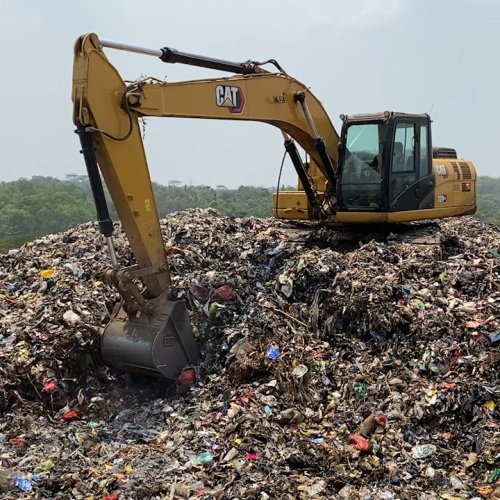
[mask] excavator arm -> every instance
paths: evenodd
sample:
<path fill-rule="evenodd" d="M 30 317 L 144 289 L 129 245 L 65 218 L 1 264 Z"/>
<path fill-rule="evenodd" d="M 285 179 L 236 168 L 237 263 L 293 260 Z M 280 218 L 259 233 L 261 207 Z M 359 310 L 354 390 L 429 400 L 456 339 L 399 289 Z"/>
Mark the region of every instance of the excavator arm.
<path fill-rule="evenodd" d="M 167 83 L 152 81 L 138 82 L 130 87 L 127 93 L 130 107 L 140 116 L 149 116 L 201 118 L 224 120 L 258 121 L 275 126 L 292 137 L 310 156 L 328 178 L 327 172 L 315 143 L 316 136 L 322 137 L 331 163 L 336 166 L 339 137 L 321 103 L 303 84 L 285 74 L 259 73 L 251 75 L 240 75 L 224 78 Z M 317 132 L 314 136 L 298 99 L 303 99 L 307 104 Z"/>
<path fill-rule="evenodd" d="M 274 60 L 280 72 L 271 74 L 254 62 L 234 63 L 187 54 L 166 48 L 156 51 L 102 41 L 93 33 L 79 38 L 75 44 L 72 93 L 74 122 L 77 128 L 97 208 L 101 231 L 107 239 L 113 266 L 104 276 L 119 289 L 124 306 L 105 329 L 102 342 L 104 357 L 122 368 L 159 372 L 172 379 L 186 365 L 195 361 L 199 355 L 190 330 L 184 304 L 169 300 L 169 272 L 138 118 L 148 116 L 181 117 L 264 122 L 279 128 L 283 133 L 287 150 L 295 154 L 294 165 L 309 199 L 318 212 L 333 205 L 339 137 L 320 101 L 301 83 L 284 73 Z M 229 77 L 169 83 L 150 78 L 126 83 L 103 52 L 104 46 L 157 56 L 165 62 L 178 62 L 238 73 Z M 138 264 L 128 269 L 119 269 L 112 242 L 112 226 L 107 209 L 99 171 L 104 179 Z M 327 182 L 328 189 L 319 192 L 309 179 L 306 166 L 302 164 L 294 145 L 294 140 L 307 152 Z M 144 283 L 144 290 L 136 285 L 138 278 Z"/>

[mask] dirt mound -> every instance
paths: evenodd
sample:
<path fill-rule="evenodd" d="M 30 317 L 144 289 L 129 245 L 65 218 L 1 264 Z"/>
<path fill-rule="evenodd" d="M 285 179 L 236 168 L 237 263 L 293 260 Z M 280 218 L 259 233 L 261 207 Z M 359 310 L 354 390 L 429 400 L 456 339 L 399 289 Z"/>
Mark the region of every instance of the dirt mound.
<path fill-rule="evenodd" d="M 244 498 L 451 498 L 493 497 L 499 484 L 500 430 L 499 425 L 500 231 L 471 217 L 413 226 L 342 245 L 334 229 L 269 220 L 227 218 L 210 209 L 179 212 L 162 221 L 162 231 L 169 251 L 174 297 L 186 301 L 204 358 L 196 368 L 198 381 L 186 394 L 173 383 L 121 373 L 103 363 L 99 348 L 100 335 L 118 295 L 96 278 L 108 261 L 106 245 L 91 223 L 60 234 L 48 236 L 0 256 L 0 487 L 4 498 L 16 498 L 21 489 L 39 497 L 78 498 Z M 122 266 L 134 263 L 125 239 L 117 226 L 116 246 Z"/>

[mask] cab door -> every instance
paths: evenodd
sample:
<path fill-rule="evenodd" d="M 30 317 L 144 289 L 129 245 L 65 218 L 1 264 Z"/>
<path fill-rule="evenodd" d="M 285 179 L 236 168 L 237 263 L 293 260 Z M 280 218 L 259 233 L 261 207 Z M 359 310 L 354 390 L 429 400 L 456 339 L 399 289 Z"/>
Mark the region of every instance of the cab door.
<path fill-rule="evenodd" d="M 417 167 L 418 163 L 419 149 L 419 122 L 407 119 L 395 121 L 395 123 L 393 135 L 389 179 L 389 212 L 395 212 L 413 210 L 419 209 L 419 183 L 420 175 Z"/>
<path fill-rule="evenodd" d="M 382 193 L 382 178 L 384 174 L 383 161 L 383 151 L 385 136 L 386 124 L 378 121 L 368 121 L 366 122 L 355 122 L 348 125 L 347 129 L 343 131 L 342 141 L 346 146 L 341 160 L 340 179 L 338 186 L 338 197 L 341 211 L 364 212 L 384 212 L 385 208 Z"/>
<path fill-rule="evenodd" d="M 430 121 L 422 121 L 417 124 L 419 133 L 418 136 L 418 158 L 417 162 L 418 178 L 418 198 L 419 202 L 418 209 L 427 209 L 434 208 L 434 195 L 435 181 L 432 166 L 432 155 L 431 138 Z"/>

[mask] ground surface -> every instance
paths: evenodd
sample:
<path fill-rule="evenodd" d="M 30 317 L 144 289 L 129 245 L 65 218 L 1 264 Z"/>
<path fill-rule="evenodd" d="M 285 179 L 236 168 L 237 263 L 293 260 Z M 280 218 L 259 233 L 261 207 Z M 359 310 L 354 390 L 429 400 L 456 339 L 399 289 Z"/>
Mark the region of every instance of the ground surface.
<path fill-rule="evenodd" d="M 279 221 L 229 218 L 210 210 L 191 210 L 171 216 L 161 223 L 170 256 L 174 295 L 187 303 L 204 360 L 196 367 L 198 383 L 188 388 L 143 377 L 123 374 L 101 361 L 98 338 L 117 296 L 96 277 L 108 261 L 105 246 L 91 224 L 32 242 L 0 258 L 0 494 L 2 498 L 256 498 L 383 498 L 494 498 L 499 492 L 500 427 L 498 374 L 500 357 L 494 334 L 500 330 L 500 232 L 472 218 L 455 219 L 410 230 L 340 243 L 333 229 L 293 228 Z M 133 263 L 123 235 L 119 231 L 116 240 L 122 266 Z"/>

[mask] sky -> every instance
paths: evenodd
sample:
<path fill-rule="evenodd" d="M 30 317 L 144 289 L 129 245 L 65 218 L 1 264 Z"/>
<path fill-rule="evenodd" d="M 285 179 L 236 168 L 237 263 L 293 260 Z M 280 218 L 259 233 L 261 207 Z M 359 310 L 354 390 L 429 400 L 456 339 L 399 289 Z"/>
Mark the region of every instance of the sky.
<path fill-rule="evenodd" d="M 413 113 L 429 112 L 433 120 L 433 145 L 456 148 L 459 157 L 473 160 L 479 174 L 500 177 L 497 161 L 500 73 L 497 51 L 500 46 L 500 0 L 317 0 L 284 2 L 257 0 L 246 2 L 219 0 L 87 0 L 78 3 L 65 0 L 0 0 L 1 107 L 0 136 L 1 155 L 0 181 L 11 181 L 21 177 L 48 176 L 64 179 L 67 174 L 86 174 L 77 136 L 73 133 L 71 91 L 73 44 L 80 34 L 94 32 L 104 39 L 155 49 L 168 46 L 179 50 L 234 61 L 276 59 L 289 74 L 307 85 L 323 104 L 336 127 L 340 131 L 339 115 L 389 110 Z M 186 184 L 237 187 L 241 185 L 276 186 L 283 150 L 281 131 L 266 124 L 187 119 L 149 118 L 146 125 L 145 146 L 152 181 L 167 185 L 172 179 Z M 107 49 L 107 55 L 124 79 L 132 80 L 144 74 L 173 81 L 228 75 L 219 72 L 179 65 L 167 65 L 155 58 Z M 297 179 L 290 162 L 286 163 L 281 184 L 294 184 Z"/>

